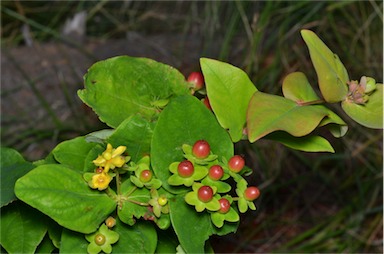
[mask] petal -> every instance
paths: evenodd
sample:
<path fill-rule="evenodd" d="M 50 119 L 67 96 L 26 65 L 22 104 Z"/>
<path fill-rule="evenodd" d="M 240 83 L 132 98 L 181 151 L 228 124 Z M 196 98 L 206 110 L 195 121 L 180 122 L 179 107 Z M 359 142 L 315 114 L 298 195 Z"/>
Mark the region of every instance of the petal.
<path fill-rule="evenodd" d="M 96 254 L 98 253 L 102 250 L 101 246 L 97 245 L 94 241 L 90 243 L 87 248 L 87 252 L 91 254 Z"/>
<path fill-rule="evenodd" d="M 108 254 L 112 252 L 112 248 L 111 244 L 105 244 L 101 246 L 101 250 L 104 250 L 102 251 Z"/>
<path fill-rule="evenodd" d="M 239 210 L 241 213 L 245 213 L 248 209 L 247 201 L 243 198 L 239 198 L 238 202 L 238 206 Z"/>
<path fill-rule="evenodd" d="M 207 210 L 214 211 L 218 211 L 220 208 L 220 202 L 215 198 L 210 201 L 206 203 L 205 204 L 205 205 L 207 209 Z"/>
<path fill-rule="evenodd" d="M 185 197 L 185 201 L 187 204 L 194 205 L 198 203 L 199 202 L 200 202 L 197 197 L 197 194 L 194 192 L 190 192 L 186 194 Z"/>
<path fill-rule="evenodd" d="M 224 216 L 226 221 L 232 222 L 236 222 L 240 220 L 239 214 L 231 207 L 229 211 Z"/>
<path fill-rule="evenodd" d="M 224 220 L 225 216 L 223 214 L 216 212 L 211 214 L 211 219 L 213 223 L 216 227 L 221 228 L 224 224 Z"/>
<path fill-rule="evenodd" d="M 195 206 L 196 211 L 198 212 L 202 212 L 205 208 L 205 206 L 206 208 L 205 203 L 201 202 L 200 200 Z"/>
<path fill-rule="evenodd" d="M 183 185 L 183 182 L 180 176 L 173 174 L 175 175 L 171 175 L 168 179 L 167 181 L 168 183 L 169 184 L 175 186 Z"/>
<path fill-rule="evenodd" d="M 208 169 L 207 168 L 202 166 L 197 166 L 196 164 L 195 169 L 195 170 L 192 176 L 191 177 L 195 180 L 200 180 L 205 177 L 208 173 Z"/>
<path fill-rule="evenodd" d="M 124 156 L 119 156 L 114 158 L 113 158 L 111 162 L 111 163 L 117 167 L 121 167 L 125 164 L 125 160 Z"/>
<path fill-rule="evenodd" d="M 181 162 L 175 162 L 171 163 L 169 167 L 169 171 L 175 174 L 177 174 L 178 164 Z"/>
<path fill-rule="evenodd" d="M 108 237 L 107 240 L 110 244 L 112 244 L 116 243 L 119 239 L 119 234 L 117 232 L 110 230 L 109 231 L 107 237 Z"/>
<path fill-rule="evenodd" d="M 112 154 L 112 158 L 119 156 L 123 153 L 125 152 L 126 148 L 125 146 L 120 146 L 118 147 L 114 150 Z"/>
<path fill-rule="evenodd" d="M 104 165 L 106 161 L 105 158 L 99 155 L 94 161 L 93 159 L 93 163 L 97 166 L 102 166 Z"/>

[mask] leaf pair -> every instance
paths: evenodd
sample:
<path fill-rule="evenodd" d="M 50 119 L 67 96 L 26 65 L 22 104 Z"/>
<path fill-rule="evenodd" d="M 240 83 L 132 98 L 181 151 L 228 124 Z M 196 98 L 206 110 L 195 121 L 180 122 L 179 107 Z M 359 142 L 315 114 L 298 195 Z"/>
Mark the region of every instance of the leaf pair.
<path fill-rule="evenodd" d="M 340 60 L 337 55 L 332 52 L 316 34 L 309 30 L 302 30 L 301 34 L 308 47 L 311 59 L 317 73 L 319 85 L 322 95 L 328 103 L 341 102 L 342 109 L 344 110 L 347 115 L 360 124 L 369 128 L 383 128 L 383 84 L 377 84 L 377 89 L 369 97 L 368 101 L 363 105 L 352 102 L 348 99 L 349 91 L 348 90 L 347 83 L 351 81 L 345 67 Z"/>

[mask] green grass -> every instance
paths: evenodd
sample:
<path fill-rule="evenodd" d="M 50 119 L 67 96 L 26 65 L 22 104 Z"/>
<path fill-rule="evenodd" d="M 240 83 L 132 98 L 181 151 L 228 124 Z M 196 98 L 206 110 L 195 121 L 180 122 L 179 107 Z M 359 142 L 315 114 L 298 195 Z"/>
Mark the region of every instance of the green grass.
<path fill-rule="evenodd" d="M 23 84 L 14 84 L 13 89 L 1 91 L 1 99 L 13 102 L 18 117 L 2 114 L 2 144 L 20 149 L 28 158 L 31 145 L 38 146 L 47 140 L 57 143 L 69 137 L 83 134 L 101 127 L 85 116 L 83 111 L 79 111 L 73 93 L 64 79 L 58 84 L 74 117 L 71 121 L 62 121 L 48 101 L 45 94 L 36 88 L 41 77 L 29 76 L 14 56 L 8 54 L 7 48 L 24 46 L 20 30 L 23 24 L 29 24 L 34 40 L 39 43 L 55 42 L 75 48 L 78 53 L 96 61 L 94 57 L 85 46 L 61 36 L 60 31 L 63 21 L 78 11 L 87 10 L 87 37 L 93 40 L 111 40 L 124 38 L 127 31 L 136 31 L 143 35 L 162 34 L 180 34 L 184 44 L 188 44 L 188 36 L 198 37 L 201 56 L 208 56 L 232 63 L 244 69 L 260 91 L 281 95 L 282 80 L 289 72 L 302 71 L 316 87 L 316 76 L 306 48 L 300 36 L 300 29 L 313 29 L 339 57 L 347 68 L 351 78 L 357 80 L 363 75 L 375 77 L 377 81 L 383 82 L 383 5 L 382 1 L 223 1 L 158 2 L 140 1 L 121 2 L 117 1 L 24 1 L 2 1 L 2 47 L 4 56 L 9 56 L 17 74 L 23 78 Z M 360 253 L 365 252 L 382 253 L 383 194 L 382 181 L 382 131 L 363 128 L 344 115 L 338 105 L 332 105 L 333 109 L 342 115 L 350 128 L 346 136 L 340 139 L 331 138 L 336 154 L 310 154 L 290 150 L 278 144 L 267 141 L 261 141 L 251 145 L 243 141 L 235 147 L 239 152 L 246 155 L 247 163 L 256 170 L 249 180 L 262 188 L 262 195 L 257 204 L 258 210 L 244 217 L 237 234 L 224 237 L 227 241 L 219 240 L 213 244 L 218 251 L 233 252 L 298 252 L 303 253 L 326 252 Z M 30 89 L 39 102 L 36 110 L 43 110 L 49 125 L 41 127 L 36 119 L 12 96 L 22 89 Z M 185 70 L 193 69 L 199 63 L 182 63 L 189 53 L 181 48 L 176 54 L 181 64 L 175 67 Z M 25 124 L 24 128 L 13 128 L 20 123 Z M 73 66 L 71 75 L 76 76 L 77 71 Z M 56 74 L 61 72 L 53 66 L 50 66 Z"/>

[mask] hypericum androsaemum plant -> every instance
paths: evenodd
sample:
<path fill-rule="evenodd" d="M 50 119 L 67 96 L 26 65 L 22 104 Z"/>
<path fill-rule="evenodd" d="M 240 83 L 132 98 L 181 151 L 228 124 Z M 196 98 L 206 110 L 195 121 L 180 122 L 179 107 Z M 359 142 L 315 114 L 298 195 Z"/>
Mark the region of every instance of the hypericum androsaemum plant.
<path fill-rule="evenodd" d="M 17 151 L 7 148 L 1 148 L 1 246 L 9 253 L 51 252 L 56 249 L 63 253 L 126 253 L 167 253 L 181 251 L 188 253 L 201 253 L 211 248 L 205 243 L 212 234 L 223 235 L 237 231 L 241 213 L 257 209 L 254 202 L 261 194 L 256 186 L 248 186 L 247 177 L 252 171 L 241 156 L 234 154 L 234 143 L 246 138 L 252 143 L 262 138 L 276 140 L 291 148 L 311 152 L 334 152 L 329 142 L 314 132 L 317 128 L 326 128 L 336 137 L 341 137 L 347 132 L 347 125 L 337 114 L 327 108 L 326 103 L 340 103 L 343 110 L 355 121 L 369 128 L 382 128 L 382 99 L 383 85 L 364 75 L 359 81 L 351 80 L 339 58 L 311 31 L 303 30 L 302 35 L 307 46 L 318 77 L 321 96 L 315 93 L 304 74 L 300 72 L 290 73 L 283 82 L 283 97 L 260 92 L 243 71 L 229 64 L 206 58 L 201 59 L 202 74 L 193 74 L 188 80 L 173 67 L 148 59 L 120 56 L 95 63 L 84 77 L 86 87 L 77 94 L 110 128 L 60 143 L 45 159 L 31 163 L 24 160 Z M 204 95 L 203 102 L 192 95 Z"/>

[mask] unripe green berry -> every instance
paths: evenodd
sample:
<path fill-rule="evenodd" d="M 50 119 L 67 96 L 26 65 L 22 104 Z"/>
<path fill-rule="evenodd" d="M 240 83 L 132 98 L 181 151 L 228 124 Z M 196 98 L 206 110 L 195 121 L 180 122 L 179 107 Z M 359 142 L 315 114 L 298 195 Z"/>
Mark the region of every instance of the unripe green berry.
<path fill-rule="evenodd" d="M 96 244 L 100 246 L 105 244 L 106 240 L 106 238 L 103 234 L 99 233 L 95 235 L 95 239 L 94 239 Z"/>
<path fill-rule="evenodd" d="M 168 200 L 167 199 L 165 196 L 160 196 L 158 199 L 158 204 L 162 206 L 165 206 L 166 205 Z"/>

